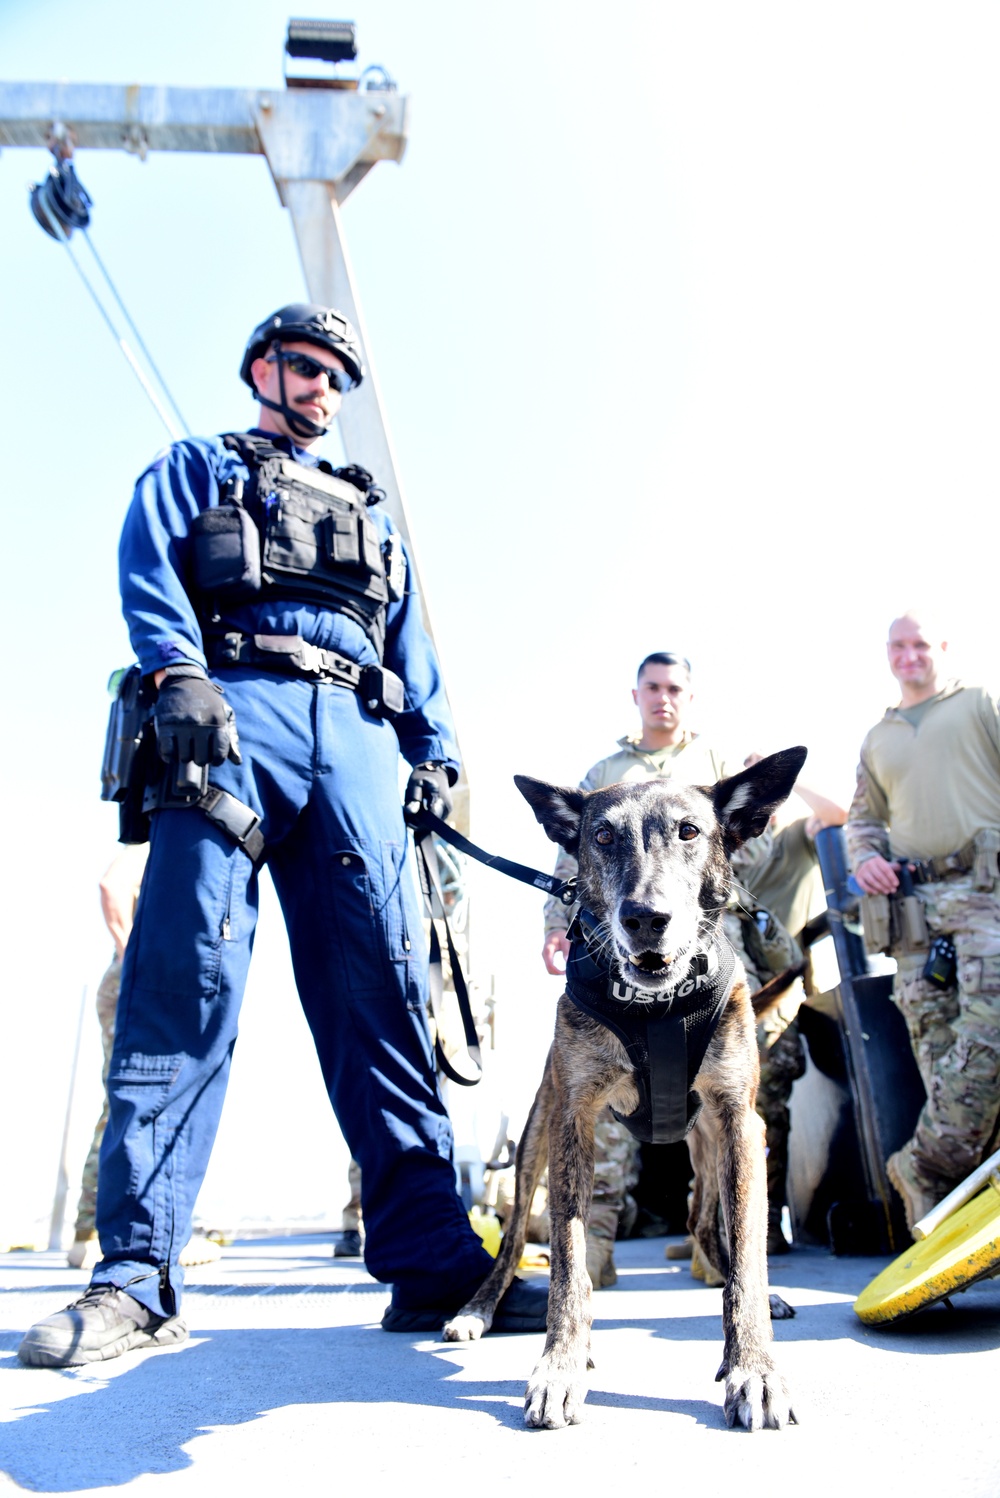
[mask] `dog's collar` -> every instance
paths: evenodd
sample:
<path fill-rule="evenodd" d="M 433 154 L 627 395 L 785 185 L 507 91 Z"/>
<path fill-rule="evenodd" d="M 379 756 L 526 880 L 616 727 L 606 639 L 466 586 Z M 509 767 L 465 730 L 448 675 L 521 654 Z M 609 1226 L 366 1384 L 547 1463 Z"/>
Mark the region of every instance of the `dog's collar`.
<path fill-rule="evenodd" d="M 591 911 L 579 908 L 567 934 L 572 944 L 567 964 L 567 976 L 570 983 L 586 992 L 586 998 L 591 1004 L 601 991 L 608 1001 L 617 1008 L 625 1004 L 638 1004 L 655 1007 L 657 1011 L 674 1006 L 691 1007 L 689 1001 L 700 999 L 710 991 L 728 993 L 735 964 L 735 952 L 720 930 L 711 947 L 692 958 L 682 979 L 663 991 L 653 993 L 638 989 L 615 976 L 596 939 L 598 923 Z"/>

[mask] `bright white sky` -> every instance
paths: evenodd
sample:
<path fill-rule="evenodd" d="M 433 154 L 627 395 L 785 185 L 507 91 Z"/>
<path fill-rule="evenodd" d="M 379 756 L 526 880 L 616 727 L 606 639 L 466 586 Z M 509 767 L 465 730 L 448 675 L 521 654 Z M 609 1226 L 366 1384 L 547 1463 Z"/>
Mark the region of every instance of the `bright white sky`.
<path fill-rule="evenodd" d="M 511 856 L 548 865 L 551 851 L 510 783 L 515 771 L 573 782 L 634 723 L 629 691 L 636 662 L 652 648 L 680 648 L 695 662 L 700 728 L 738 753 L 807 743 L 813 780 L 848 798 L 859 739 L 893 694 L 882 651 L 887 621 L 910 598 L 935 598 L 969 673 L 992 676 L 996 550 L 1000 96 L 1000 18 L 993 4 L 849 3 L 534 3 L 499 7 L 356 0 L 360 63 L 382 62 L 412 99 L 412 139 L 402 166 L 380 165 L 346 205 L 346 228 L 473 792 L 474 835 Z M 25 187 L 48 169 L 45 151 L 0 154 L 0 280 L 6 341 L 0 388 L 8 435 L 5 474 L 8 703 L 0 769 L 6 816 L 7 1011 L 0 1108 L 16 1237 L 50 1209 L 81 988 L 95 986 L 108 956 L 95 882 L 114 851 L 114 813 L 96 799 L 109 669 L 131 658 L 117 603 L 115 543 L 134 479 L 163 441 L 162 431 L 60 249 L 30 218 Z M 194 429 L 209 432 L 249 423 L 253 410 L 236 375 L 247 332 L 268 310 L 305 294 L 293 238 L 262 159 L 81 152 L 77 168 L 95 203 L 91 234 Z M 343 1161 L 294 999 L 276 910 L 266 903 L 230 1100 L 201 1208 L 211 1216 L 323 1211 L 343 1200 Z M 4 79 L 280 87 L 286 4 L 175 0 L 169 11 L 115 0 L 2 0 Z M 481 1107 L 519 1113 L 540 1061 L 557 985 L 540 970 L 538 897 L 489 873 L 475 879 L 476 972 L 496 976 L 502 1049 Z M 74 1142 L 83 1140 L 98 1099 L 96 1025 L 88 1013 Z"/>

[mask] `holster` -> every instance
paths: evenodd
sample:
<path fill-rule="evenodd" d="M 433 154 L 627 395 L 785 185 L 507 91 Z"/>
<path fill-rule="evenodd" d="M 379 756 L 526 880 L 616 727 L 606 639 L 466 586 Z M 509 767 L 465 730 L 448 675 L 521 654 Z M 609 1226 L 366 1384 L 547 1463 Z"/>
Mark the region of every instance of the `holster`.
<path fill-rule="evenodd" d="M 892 903 L 898 909 L 899 937 L 905 952 L 928 950 L 930 939 L 922 902 L 913 894 L 897 895 L 892 896 Z"/>
<path fill-rule="evenodd" d="M 119 841 L 125 844 L 140 844 L 149 841 L 150 819 L 143 806 L 144 793 L 155 756 L 155 736 L 152 731 L 150 717 L 153 699 L 148 682 L 142 675 L 138 665 L 133 665 L 123 675 L 110 710 L 101 775 L 101 800 L 118 802 L 119 812 Z"/>
<path fill-rule="evenodd" d="M 930 940 L 922 903 L 915 894 L 914 878 L 907 861 L 901 859 L 898 870 L 899 887 L 891 897 L 894 920 L 897 927 L 894 938 L 901 942 L 904 953 L 928 950 Z"/>
<path fill-rule="evenodd" d="M 866 951 L 871 955 L 889 952 L 892 944 L 892 926 L 889 897 L 884 894 L 862 894 L 860 898 L 860 910 Z"/>

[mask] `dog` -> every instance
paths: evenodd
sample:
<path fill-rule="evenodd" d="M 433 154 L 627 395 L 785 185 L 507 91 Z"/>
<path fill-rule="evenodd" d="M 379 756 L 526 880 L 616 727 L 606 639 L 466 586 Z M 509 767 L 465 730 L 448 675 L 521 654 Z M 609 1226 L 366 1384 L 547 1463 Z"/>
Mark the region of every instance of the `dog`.
<path fill-rule="evenodd" d="M 621 784 L 586 793 L 515 775 L 515 783 L 548 835 L 578 859 L 577 909 L 565 993 L 559 1002 L 552 1048 L 518 1148 L 514 1209 L 494 1269 L 476 1294 L 443 1328 L 447 1341 L 476 1340 L 491 1327 L 494 1310 L 513 1277 L 524 1246 L 528 1211 L 540 1174 L 548 1160 L 551 1262 L 547 1340 L 526 1390 L 525 1422 L 530 1427 L 555 1429 L 581 1420 L 590 1361 L 591 1285 L 585 1263 L 585 1231 L 593 1189 L 595 1117 L 607 1102 L 639 1137 L 685 1136 L 700 1105 L 693 1142 L 698 1178 L 689 1227 L 705 1257 L 725 1273 L 723 1304 L 724 1353 L 716 1381 L 725 1381 L 724 1412 L 728 1426 L 781 1428 L 796 1421 L 787 1387 L 772 1358 L 766 1258 L 767 1206 L 763 1123 L 754 1110 L 759 1071 L 753 1008 L 743 966 L 720 932 L 732 880 L 729 857 L 740 844 L 761 833 L 790 792 L 807 755 L 804 748 L 776 753 L 712 787 L 688 787 L 661 781 Z M 725 1241 L 718 1225 L 718 1201 L 725 1219 Z"/>

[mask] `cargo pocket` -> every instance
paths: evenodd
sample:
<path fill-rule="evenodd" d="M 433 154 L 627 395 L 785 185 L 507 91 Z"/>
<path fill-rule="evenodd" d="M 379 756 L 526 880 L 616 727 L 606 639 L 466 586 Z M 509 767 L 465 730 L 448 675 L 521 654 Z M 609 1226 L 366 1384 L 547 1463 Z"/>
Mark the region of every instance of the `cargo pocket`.
<path fill-rule="evenodd" d="M 403 896 L 410 893 L 410 872 L 405 865 L 405 845 L 384 841 L 381 846 L 382 864 L 383 904 L 379 913 L 386 937 L 388 955 L 392 962 L 411 961 L 421 948 L 419 942 L 415 951 L 412 936 L 413 922 L 406 906 L 414 901 Z"/>
<path fill-rule="evenodd" d="M 330 884 L 342 965 L 345 977 L 353 989 L 360 991 L 385 988 L 389 977 L 387 935 L 380 914 L 382 902 L 381 879 L 372 875 L 365 857 L 355 849 L 341 849 L 334 852 L 331 859 Z"/>

